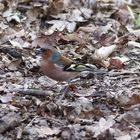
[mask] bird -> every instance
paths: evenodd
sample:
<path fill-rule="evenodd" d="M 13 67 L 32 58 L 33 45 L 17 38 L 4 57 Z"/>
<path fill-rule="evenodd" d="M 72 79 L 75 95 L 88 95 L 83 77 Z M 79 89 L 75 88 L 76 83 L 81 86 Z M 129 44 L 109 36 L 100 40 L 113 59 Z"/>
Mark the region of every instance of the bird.
<path fill-rule="evenodd" d="M 57 50 L 49 48 L 41 48 L 42 61 L 41 62 L 41 71 L 48 77 L 56 81 L 62 82 L 63 81 L 67 81 L 75 78 L 76 77 L 81 76 L 81 74 L 87 73 L 89 72 L 93 74 L 95 74 L 104 73 L 102 72 L 97 70 L 93 65 L 87 64 L 77 64 L 72 60 L 65 56 L 60 54 Z"/>
<path fill-rule="evenodd" d="M 43 60 L 47 60 L 46 61 L 48 60 L 54 64 L 56 64 L 62 67 L 65 67 L 70 65 L 75 62 L 71 59 L 63 55 L 62 55 L 54 48 L 46 47 L 48 48 L 43 47 L 42 49 L 41 47 L 41 52 Z"/>

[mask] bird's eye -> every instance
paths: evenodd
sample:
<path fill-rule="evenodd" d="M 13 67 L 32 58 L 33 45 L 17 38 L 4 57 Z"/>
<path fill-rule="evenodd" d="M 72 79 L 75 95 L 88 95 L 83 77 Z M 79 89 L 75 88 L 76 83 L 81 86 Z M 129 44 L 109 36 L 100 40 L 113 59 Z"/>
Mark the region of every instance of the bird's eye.
<path fill-rule="evenodd" d="M 41 52 L 45 52 L 46 49 L 45 48 L 41 48 Z"/>

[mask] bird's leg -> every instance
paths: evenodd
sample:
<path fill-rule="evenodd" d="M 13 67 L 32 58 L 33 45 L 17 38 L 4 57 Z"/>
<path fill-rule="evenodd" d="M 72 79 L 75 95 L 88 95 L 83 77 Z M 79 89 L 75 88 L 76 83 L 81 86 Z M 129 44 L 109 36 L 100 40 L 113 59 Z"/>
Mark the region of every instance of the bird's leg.
<path fill-rule="evenodd" d="M 69 90 L 69 88 L 67 84 L 60 92 L 62 93 L 61 97 L 58 99 L 56 103 L 59 104 L 65 96 L 66 94 Z"/>
<path fill-rule="evenodd" d="M 69 91 L 75 91 L 77 88 L 75 83 L 72 83 L 76 80 L 72 81 L 74 80 L 69 80 L 67 81 L 67 85 L 65 85 L 63 89 L 60 91 L 62 94 L 62 96 L 58 99 L 57 103 L 60 103 L 62 100 L 66 95 Z"/>

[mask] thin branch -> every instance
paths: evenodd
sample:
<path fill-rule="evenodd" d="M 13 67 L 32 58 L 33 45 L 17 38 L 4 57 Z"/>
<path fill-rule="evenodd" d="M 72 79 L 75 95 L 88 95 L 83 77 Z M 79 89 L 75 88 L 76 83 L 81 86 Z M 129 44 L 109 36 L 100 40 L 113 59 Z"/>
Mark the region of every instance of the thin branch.
<path fill-rule="evenodd" d="M 35 96 L 50 96 L 54 94 L 52 93 L 54 92 L 45 90 L 35 89 L 9 89 L 11 90 L 7 89 L 9 90 L 6 89 L 6 92 L 18 92 L 20 94 L 30 95 Z"/>

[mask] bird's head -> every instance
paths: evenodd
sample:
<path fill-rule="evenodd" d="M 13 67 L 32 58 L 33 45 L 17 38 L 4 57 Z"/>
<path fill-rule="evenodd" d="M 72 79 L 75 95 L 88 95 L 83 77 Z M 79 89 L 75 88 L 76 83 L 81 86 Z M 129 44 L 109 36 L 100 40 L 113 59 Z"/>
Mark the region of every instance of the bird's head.
<path fill-rule="evenodd" d="M 48 60 L 52 62 L 53 63 L 57 63 L 55 62 L 59 61 L 60 57 L 61 57 L 60 53 L 54 50 L 47 48 L 41 48 L 41 53 L 42 57 L 44 60 Z"/>

